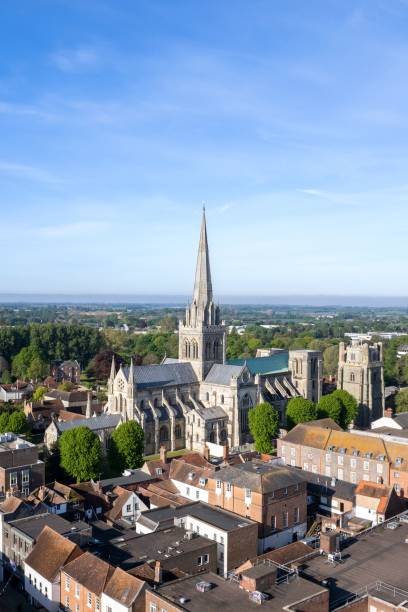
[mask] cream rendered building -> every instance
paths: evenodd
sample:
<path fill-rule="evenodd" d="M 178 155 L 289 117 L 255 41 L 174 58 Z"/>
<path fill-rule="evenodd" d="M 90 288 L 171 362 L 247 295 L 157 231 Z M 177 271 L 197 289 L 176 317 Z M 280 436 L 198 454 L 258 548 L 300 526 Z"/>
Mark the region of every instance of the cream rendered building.
<path fill-rule="evenodd" d="M 107 413 L 119 413 L 127 420 L 137 419 L 145 431 L 145 454 L 157 453 L 161 445 L 171 450 L 186 448 L 202 452 L 207 443 L 237 447 L 251 440 L 248 424 L 248 410 L 261 401 L 268 401 L 279 411 L 282 424 L 284 423 L 286 402 L 292 397 L 302 395 L 315 401 L 320 398 L 322 382 L 322 353 L 314 351 L 278 351 L 264 357 L 226 362 L 226 327 L 220 319 L 220 311 L 213 298 L 205 214 L 203 211 L 193 297 L 179 326 L 179 359 L 165 359 L 161 364 L 123 367 L 116 371 L 113 362 L 108 384 Z M 289 363 L 296 368 L 293 377 Z"/>

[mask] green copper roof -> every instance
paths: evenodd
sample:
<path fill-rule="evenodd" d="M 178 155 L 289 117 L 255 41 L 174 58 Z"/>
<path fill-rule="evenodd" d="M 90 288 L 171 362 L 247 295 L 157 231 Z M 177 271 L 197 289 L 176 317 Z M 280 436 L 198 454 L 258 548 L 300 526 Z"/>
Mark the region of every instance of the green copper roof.
<path fill-rule="evenodd" d="M 242 365 L 246 362 L 248 368 L 252 374 L 263 374 L 274 373 L 288 370 L 288 351 L 283 351 L 267 357 L 263 357 L 244 359 L 235 359 L 226 361 L 230 365 Z"/>

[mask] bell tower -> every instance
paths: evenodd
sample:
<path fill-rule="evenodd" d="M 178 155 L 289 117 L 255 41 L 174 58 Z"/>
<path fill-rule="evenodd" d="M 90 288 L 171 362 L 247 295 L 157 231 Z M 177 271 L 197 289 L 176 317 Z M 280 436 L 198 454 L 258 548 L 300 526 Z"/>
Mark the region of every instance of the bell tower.
<path fill-rule="evenodd" d="M 192 301 L 186 309 L 185 319 L 179 322 L 179 361 L 190 361 L 200 381 L 204 379 L 214 363 L 224 364 L 225 360 L 225 344 L 226 330 L 220 319 L 219 306 L 213 303 L 213 297 L 206 224 L 205 209 L 203 210 L 194 287 Z"/>

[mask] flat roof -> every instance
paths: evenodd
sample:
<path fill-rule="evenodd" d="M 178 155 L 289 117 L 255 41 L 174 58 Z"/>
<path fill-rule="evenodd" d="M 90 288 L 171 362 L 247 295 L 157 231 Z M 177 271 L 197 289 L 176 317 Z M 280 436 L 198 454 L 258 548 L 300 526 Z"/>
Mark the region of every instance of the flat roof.
<path fill-rule="evenodd" d="M 377 581 L 382 581 L 403 590 L 408 590 L 408 579 L 407 575 L 408 559 L 408 524 L 399 523 L 399 527 L 394 530 L 387 528 L 387 522 L 368 532 L 347 540 L 342 547 L 342 561 L 334 566 L 328 563 L 326 556 L 316 556 L 306 561 L 303 575 L 321 580 L 328 579 L 329 583 L 331 604 L 348 597 L 367 585 L 371 585 Z"/>
<path fill-rule="evenodd" d="M 13 528 L 17 529 L 25 535 L 35 540 L 36 540 L 45 526 L 48 526 L 58 533 L 61 534 L 73 533 L 89 528 L 88 524 L 82 521 L 71 522 L 54 513 L 46 513 L 14 520 L 9 523 Z"/>
<path fill-rule="evenodd" d="M 197 575 L 170 582 L 158 587 L 156 593 L 163 596 L 174 604 L 179 605 L 181 609 L 193 612 L 212 611 L 235 612 L 239 610 L 259 610 L 260 606 L 249 599 L 249 593 L 241 589 L 238 584 L 228 581 L 213 573 L 209 572 L 204 574 Z M 286 606 L 322 592 L 325 588 L 295 575 L 289 581 L 270 588 L 263 592 L 269 594 L 270 599 L 262 603 L 261 609 L 279 610 Z M 210 582 L 214 587 L 207 592 L 199 592 L 195 586 L 202 581 Z M 186 599 L 181 605 L 180 598 Z"/>
<path fill-rule="evenodd" d="M 184 538 L 186 530 L 180 527 L 171 527 L 160 531 L 138 536 L 134 531 L 125 531 L 119 537 L 111 539 L 108 543 L 97 548 L 100 557 L 114 565 L 126 570 L 153 560 L 166 560 L 170 558 L 175 558 L 184 553 L 204 548 L 208 549 L 210 545 L 216 546 L 215 542 L 200 536 L 196 536 L 188 540 Z"/>
<path fill-rule="evenodd" d="M 231 531 L 246 525 L 256 524 L 254 521 L 219 508 L 213 507 L 203 502 L 193 502 L 193 503 L 174 508 L 170 506 L 151 510 L 143 512 L 139 518 L 146 519 L 155 523 L 166 522 L 172 518 L 181 518 L 186 516 L 190 516 L 226 531 Z"/>

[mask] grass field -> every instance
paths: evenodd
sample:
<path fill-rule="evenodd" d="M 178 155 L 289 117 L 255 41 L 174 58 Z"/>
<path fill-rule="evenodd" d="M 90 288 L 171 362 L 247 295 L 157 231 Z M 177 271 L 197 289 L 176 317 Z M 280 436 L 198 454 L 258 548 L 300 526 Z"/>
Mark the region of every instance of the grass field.
<path fill-rule="evenodd" d="M 181 450 L 174 451 L 170 451 L 166 454 L 168 458 L 172 458 L 182 456 L 190 452 L 188 449 L 179 449 Z M 153 455 L 149 455 L 144 457 L 144 460 L 147 461 L 156 460 L 160 458 L 159 454 L 155 454 Z"/>

